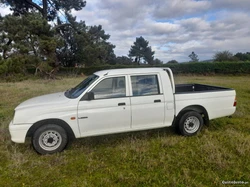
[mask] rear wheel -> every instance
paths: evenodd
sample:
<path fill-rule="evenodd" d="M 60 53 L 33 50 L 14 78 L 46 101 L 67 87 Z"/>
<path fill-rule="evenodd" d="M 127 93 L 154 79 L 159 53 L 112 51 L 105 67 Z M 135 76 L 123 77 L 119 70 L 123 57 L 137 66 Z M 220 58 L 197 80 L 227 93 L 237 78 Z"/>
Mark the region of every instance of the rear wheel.
<path fill-rule="evenodd" d="M 193 111 L 188 111 L 190 112 L 185 113 L 181 118 L 179 122 L 179 130 L 182 135 L 187 136 L 191 136 L 196 134 L 202 129 L 204 122 L 202 117 L 201 114 L 198 113 Z"/>
<path fill-rule="evenodd" d="M 61 126 L 54 124 L 48 124 L 38 128 L 35 132 L 32 138 L 32 144 L 34 148 L 38 153 L 43 154 L 50 154 L 58 152 L 61 152 L 66 146 L 68 141 L 68 137 L 66 131 Z"/>

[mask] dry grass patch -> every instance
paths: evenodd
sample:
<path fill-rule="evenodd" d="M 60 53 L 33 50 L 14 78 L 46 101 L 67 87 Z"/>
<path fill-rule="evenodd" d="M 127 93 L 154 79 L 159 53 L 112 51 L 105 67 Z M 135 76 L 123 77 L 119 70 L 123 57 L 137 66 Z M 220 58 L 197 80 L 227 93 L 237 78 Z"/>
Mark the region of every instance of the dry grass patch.
<path fill-rule="evenodd" d="M 0 83 L 0 186 L 122 186 L 158 186 L 189 187 L 225 186 L 220 182 L 229 180 L 242 181 L 246 181 L 250 182 L 250 161 L 249 157 L 250 153 L 250 90 L 246 83 L 250 82 L 250 76 L 176 76 L 176 83 L 191 83 L 191 82 L 229 87 L 236 89 L 238 102 L 237 111 L 232 118 L 224 118 L 212 120 L 209 127 L 205 127 L 200 134 L 194 137 L 183 137 L 175 134 L 173 128 L 168 128 L 139 132 L 87 138 L 76 140 L 70 144 L 64 152 L 53 155 L 41 156 L 35 153 L 30 145 L 30 141 L 24 144 L 15 144 L 10 141 L 10 136 L 8 132 L 8 125 L 13 115 L 14 108 L 21 102 L 32 97 L 44 94 L 62 91 L 66 90 L 78 84 L 84 78 L 67 78 L 59 80 L 26 80 L 22 82 L 8 83 Z"/>

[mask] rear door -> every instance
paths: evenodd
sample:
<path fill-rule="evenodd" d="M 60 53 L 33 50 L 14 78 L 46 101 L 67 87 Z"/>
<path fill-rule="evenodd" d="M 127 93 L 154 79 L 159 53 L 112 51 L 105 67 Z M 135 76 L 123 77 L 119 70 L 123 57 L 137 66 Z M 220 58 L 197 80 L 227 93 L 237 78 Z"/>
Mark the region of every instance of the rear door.
<path fill-rule="evenodd" d="M 131 102 L 132 124 L 132 129 L 144 129 L 151 128 L 160 127 L 164 125 L 164 113 L 165 109 L 164 102 L 164 96 L 161 88 L 159 82 L 160 82 L 160 78 L 159 74 L 148 74 L 146 75 L 140 74 L 136 75 L 130 75 L 131 97 Z"/>

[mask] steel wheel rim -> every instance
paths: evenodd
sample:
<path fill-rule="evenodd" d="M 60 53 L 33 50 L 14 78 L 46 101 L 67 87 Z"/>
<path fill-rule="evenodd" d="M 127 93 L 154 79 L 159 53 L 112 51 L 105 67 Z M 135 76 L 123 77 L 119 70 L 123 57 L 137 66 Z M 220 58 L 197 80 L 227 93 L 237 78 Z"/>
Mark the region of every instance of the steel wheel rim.
<path fill-rule="evenodd" d="M 41 148 L 47 151 L 51 151 L 55 150 L 60 146 L 62 142 L 62 138 L 60 134 L 56 131 L 52 130 L 48 130 L 44 132 L 40 135 L 39 140 L 39 144 Z"/>
<path fill-rule="evenodd" d="M 193 116 L 191 116 L 187 118 L 184 123 L 184 128 L 186 132 L 191 133 L 195 133 L 197 130 L 198 132 L 198 130 L 200 126 L 200 121 L 197 117 Z"/>

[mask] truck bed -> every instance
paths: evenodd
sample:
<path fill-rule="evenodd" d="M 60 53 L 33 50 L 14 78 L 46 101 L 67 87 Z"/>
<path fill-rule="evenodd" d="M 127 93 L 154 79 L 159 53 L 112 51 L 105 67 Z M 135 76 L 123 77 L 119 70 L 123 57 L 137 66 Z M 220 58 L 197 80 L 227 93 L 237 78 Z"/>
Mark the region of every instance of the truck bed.
<path fill-rule="evenodd" d="M 201 84 L 176 84 L 175 87 L 175 93 L 178 94 L 186 93 L 190 93 L 197 92 L 195 93 L 204 92 L 209 92 L 224 91 L 233 90 L 229 88 L 220 87 L 216 86 L 205 85 Z"/>

